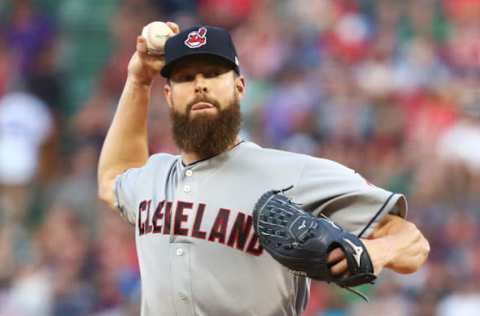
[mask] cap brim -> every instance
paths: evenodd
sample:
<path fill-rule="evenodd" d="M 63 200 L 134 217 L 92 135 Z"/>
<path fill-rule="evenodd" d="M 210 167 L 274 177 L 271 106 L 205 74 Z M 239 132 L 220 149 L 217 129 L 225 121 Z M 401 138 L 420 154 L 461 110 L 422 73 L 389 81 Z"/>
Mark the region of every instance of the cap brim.
<path fill-rule="evenodd" d="M 192 52 L 192 53 L 184 55 L 172 60 L 167 64 L 163 67 L 160 73 L 163 77 L 168 78 L 170 77 L 172 71 L 177 64 L 182 61 L 191 57 L 196 56 L 210 56 L 217 57 L 221 59 L 230 65 L 231 65 L 233 70 L 239 74 L 239 69 L 238 65 L 233 62 L 227 57 L 223 55 L 209 52 Z"/>

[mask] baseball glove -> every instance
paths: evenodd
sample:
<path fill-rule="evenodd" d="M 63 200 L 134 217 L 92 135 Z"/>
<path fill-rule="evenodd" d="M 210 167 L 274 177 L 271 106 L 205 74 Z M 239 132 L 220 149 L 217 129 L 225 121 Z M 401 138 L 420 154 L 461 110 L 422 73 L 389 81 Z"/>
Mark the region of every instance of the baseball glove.
<path fill-rule="evenodd" d="M 360 239 L 354 235 L 344 230 L 326 217 L 318 218 L 303 210 L 283 194 L 284 191 L 269 191 L 262 195 L 256 204 L 253 213 L 255 230 L 263 247 L 272 257 L 295 273 L 300 274 L 318 280 L 335 283 L 340 286 L 346 288 L 372 282 L 377 278 L 373 273 L 373 265 L 366 248 Z M 339 277 L 331 274 L 330 267 L 327 262 L 328 254 L 337 247 L 341 248 L 345 254 L 348 265 L 348 272 Z"/>

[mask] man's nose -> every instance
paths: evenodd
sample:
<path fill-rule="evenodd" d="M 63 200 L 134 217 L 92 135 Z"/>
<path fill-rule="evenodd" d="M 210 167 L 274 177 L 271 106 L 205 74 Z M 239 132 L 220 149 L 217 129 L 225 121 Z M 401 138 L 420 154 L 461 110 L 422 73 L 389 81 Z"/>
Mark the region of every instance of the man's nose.
<path fill-rule="evenodd" d="M 208 87 L 204 76 L 202 75 L 204 74 L 197 74 L 195 77 L 195 93 L 207 93 L 208 91 Z"/>

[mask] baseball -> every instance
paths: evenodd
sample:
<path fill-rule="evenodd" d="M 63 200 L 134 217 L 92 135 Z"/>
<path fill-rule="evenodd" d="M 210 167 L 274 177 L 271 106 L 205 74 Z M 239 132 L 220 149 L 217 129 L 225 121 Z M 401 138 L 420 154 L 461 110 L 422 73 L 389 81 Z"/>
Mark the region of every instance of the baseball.
<path fill-rule="evenodd" d="M 142 35 L 146 40 L 147 47 L 148 53 L 153 54 L 163 54 L 164 50 L 164 46 L 167 39 L 174 34 L 170 28 L 166 23 L 158 21 L 150 23 L 144 27 L 142 31 Z"/>

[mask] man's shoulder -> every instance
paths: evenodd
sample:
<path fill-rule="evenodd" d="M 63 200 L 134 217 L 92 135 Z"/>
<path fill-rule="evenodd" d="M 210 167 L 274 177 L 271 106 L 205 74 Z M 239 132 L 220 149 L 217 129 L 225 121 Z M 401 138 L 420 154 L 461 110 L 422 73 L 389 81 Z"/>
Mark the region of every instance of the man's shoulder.
<path fill-rule="evenodd" d="M 244 151 L 250 153 L 248 154 L 256 155 L 269 156 L 276 159 L 284 158 L 301 159 L 309 159 L 314 157 L 303 154 L 291 152 L 279 149 L 263 147 L 255 143 L 246 141 L 242 147 Z"/>
<path fill-rule="evenodd" d="M 139 168 L 148 173 L 153 172 L 157 173 L 162 171 L 164 169 L 166 170 L 170 168 L 171 164 L 175 162 L 177 160 L 178 156 L 166 153 L 155 153 L 150 156 L 144 166 Z"/>
<path fill-rule="evenodd" d="M 282 160 L 287 160 L 294 161 L 297 163 L 306 163 L 314 165 L 320 165 L 339 164 L 331 160 L 320 157 L 313 156 L 305 154 L 292 152 L 284 150 L 264 147 L 261 146 L 252 142 L 245 142 L 243 149 L 245 153 L 250 155 L 246 157 L 253 157 L 256 155 L 264 157 L 277 161 Z"/>
<path fill-rule="evenodd" d="M 150 156 L 147 163 L 158 162 L 165 162 L 177 160 L 176 159 L 180 156 L 167 153 L 155 153 Z"/>
<path fill-rule="evenodd" d="M 284 172 L 291 172 L 296 174 L 309 167 L 309 166 L 316 167 L 322 166 L 323 159 L 304 154 L 287 151 L 279 149 L 265 148 L 253 143 L 247 142 L 243 147 L 242 155 L 238 155 L 243 162 L 242 165 L 246 165 L 248 167 L 254 167 L 257 169 L 273 170 L 277 172 L 281 170 Z"/>
<path fill-rule="evenodd" d="M 326 158 L 314 156 L 282 150 L 262 147 L 254 143 L 246 142 L 243 149 L 244 151 L 242 155 L 244 158 L 255 163 L 266 167 L 279 168 L 292 168 L 298 170 L 306 170 L 304 171 L 313 170 L 323 173 L 328 172 L 348 174 L 356 173 L 355 171 L 348 167 L 340 163 Z"/>
<path fill-rule="evenodd" d="M 157 174 L 163 170 L 168 170 L 172 164 L 179 157 L 174 155 L 163 153 L 157 153 L 151 155 L 143 166 L 136 167 L 125 170 L 123 174 L 127 174 L 134 175 L 134 174 L 141 177 L 144 175 L 150 175 L 154 173 Z"/>

